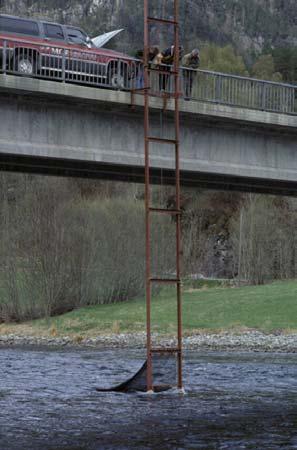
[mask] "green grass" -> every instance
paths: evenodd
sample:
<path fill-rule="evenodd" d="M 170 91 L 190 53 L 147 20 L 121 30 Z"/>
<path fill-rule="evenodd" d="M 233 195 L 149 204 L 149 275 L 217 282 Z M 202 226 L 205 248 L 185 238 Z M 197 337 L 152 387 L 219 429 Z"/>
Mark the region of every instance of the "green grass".
<path fill-rule="evenodd" d="M 238 330 L 246 328 L 259 329 L 267 332 L 275 330 L 297 330 L 297 280 L 287 282 L 277 282 L 262 286 L 248 286 L 239 288 L 225 287 L 202 287 L 202 289 L 191 289 L 185 288 L 183 295 L 183 315 L 184 331 L 190 333 L 196 330 Z M 123 303 L 82 308 L 55 318 L 38 320 L 25 324 L 33 333 L 90 336 L 107 332 L 111 333 L 145 331 L 145 300 L 141 298 Z M 174 333 L 176 329 L 176 303 L 173 289 L 165 289 L 152 300 L 152 318 L 153 330 L 163 333 Z M 16 331 L 21 325 L 15 325 Z"/>

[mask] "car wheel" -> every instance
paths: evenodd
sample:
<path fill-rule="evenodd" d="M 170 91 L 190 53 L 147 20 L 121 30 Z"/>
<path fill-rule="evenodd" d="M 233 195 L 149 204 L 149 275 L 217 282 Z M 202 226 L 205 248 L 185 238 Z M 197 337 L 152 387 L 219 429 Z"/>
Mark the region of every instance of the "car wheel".
<path fill-rule="evenodd" d="M 33 58 L 32 58 L 27 55 L 19 55 L 17 58 L 16 71 L 21 74 L 24 75 L 33 75 L 35 72 L 34 62 Z"/>

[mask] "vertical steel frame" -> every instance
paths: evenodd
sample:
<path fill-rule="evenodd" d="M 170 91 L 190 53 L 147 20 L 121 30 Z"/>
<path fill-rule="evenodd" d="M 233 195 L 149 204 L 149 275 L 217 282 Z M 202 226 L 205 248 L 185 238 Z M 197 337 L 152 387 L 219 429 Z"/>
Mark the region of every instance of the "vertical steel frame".
<path fill-rule="evenodd" d="M 144 0 L 144 118 L 144 141 L 145 163 L 145 201 L 146 245 L 146 317 L 147 339 L 147 391 L 154 391 L 153 378 L 153 354 L 168 352 L 177 354 L 177 387 L 181 389 L 183 386 L 182 371 L 182 304 L 181 281 L 181 213 L 180 180 L 180 128 L 179 105 L 180 89 L 179 62 L 180 58 L 179 51 L 179 0 L 174 0 L 174 15 L 173 20 L 157 18 L 149 16 L 149 0 Z M 152 94 L 150 90 L 150 70 L 149 59 L 150 37 L 150 23 L 156 23 L 174 26 L 174 60 L 173 71 L 170 68 L 169 77 L 174 76 L 174 89 L 172 93 L 164 93 L 164 108 L 168 97 L 174 98 L 174 117 L 175 139 L 164 139 L 161 137 L 152 137 L 150 134 L 150 97 Z M 174 284 L 176 287 L 177 309 L 177 348 L 152 348 L 151 325 L 151 309 L 152 283 L 159 283 Z M 173 145 L 175 149 L 175 194 L 176 198 L 175 209 L 152 208 L 151 203 L 150 160 L 150 142 L 169 145 Z M 176 278 L 152 278 L 151 267 L 151 215 L 155 213 L 168 214 L 175 217 L 176 235 Z"/>

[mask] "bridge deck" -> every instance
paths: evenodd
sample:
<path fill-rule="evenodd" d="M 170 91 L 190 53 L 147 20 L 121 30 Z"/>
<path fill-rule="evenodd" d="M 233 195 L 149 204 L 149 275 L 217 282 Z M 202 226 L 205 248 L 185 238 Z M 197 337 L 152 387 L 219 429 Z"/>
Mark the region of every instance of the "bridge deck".
<path fill-rule="evenodd" d="M 10 75 L 0 74 L 0 92 L 34 96 L 43 96 L 50 97 L 56 101 L 80 102 L 84 104 L 96 103 L 111 104 L 116 104 L 119 109 L 131 105 L 131 93 L 127 92 L 79 85 L 53 81 L 41 80 L 32 78 Z M 190 101 L 180 100 L 180 107 L 181 114 L 200 116 L 208 118 L 212 118 L 216 121 L 234 121 L 249 124 L 253 124 L 267 126 L 271 128 L 280 128 L 295 129 L 297 126 L 297 115 L 264 111 L 240 107 L 224 105 L 218 103 L 199 101 Z M 156 97 L 150 99 L 152 109 L 162 110 L 164 106 L 163 99 Z M 143 96 L 140 94 L 134 94 L 134 103 L 136 107 L 143 107 Z M 167 102 L 167 111 L 174 111 L 174 100 L 170 98 Z"/>
<path fill-rule="evenodd" d="M 135 95 L 135 109 L 131 108 L 131 92 L 116 91 L 1 74 L 0 79 L 0 169 L 59 175 L 95 177 L 143 182 L 144 177 L 143 160 L 143 95 Z M 283 113 L 269 112 L 196 101 L 180 101 L 183 145 L 181 184 L 214 188 L 277 193 L 295 195 L 297 191 L 297 116 Z M 161 154 L 156 145 L 156 154 L 153 162 L 152 181 L 157 182 L 161 167 L 163 183 L 171 183 L 173 179 L 172 161 L 170 156 Z M 151 102 L 156 130 L 160 124 L 160 113 L 163 108 L 163 99 L 153 98 Z M 169 112 L 174 108 L 169 99 L 167 107 Z M 169 113 L 166 118 L 173 120 Z"/>

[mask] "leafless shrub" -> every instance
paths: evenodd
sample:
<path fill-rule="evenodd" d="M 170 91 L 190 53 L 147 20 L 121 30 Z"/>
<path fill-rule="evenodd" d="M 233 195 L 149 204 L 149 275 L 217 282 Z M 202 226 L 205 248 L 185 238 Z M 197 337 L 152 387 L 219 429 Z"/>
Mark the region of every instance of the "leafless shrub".
<path fill-rule="evenodd" d="M 63 179 L 22 176 L 22 194 L 11 202 L 6 195 L 1 204 L 4 223 L 0 239 L 3 250 L 0 266 L 2 276 L 1 280 L 0 320 L 23 320 L 62 313 L 78 306 L 89 305 L 122 301 L 143 293 L 145 256 L 144 251 L 144 217 L 143 200 L 139 201 L 136 194 L 130 195 L 129 189 L 125 189 L 123 195 L 118 194 L 117 198 L 111 197 L 103 198 L 99 195 L 82 196 L 76 183 Z M 172 224 L 166 224 L 161 217 L 153 235 L 153 242 L 158 242 L 157 255 L 161 270 L 168 270 L 172 268 L 172 263 L 167 261 L 167 250 L 172 244 L 172 235 L 167 231 Z"/>
<path fill-rule="evenodd" d="M 296 276 L 296 229 L 295 225 L 297 215 L 296 204 L 292 199 L 290 202 L 270 196 L 250 195 L 242 205 L 238 215 L 234 217 L 230 230 L 233 250 L 234 266 L 234 273 L 240 280 L 244 280 L 254 284 L 261 284 L 268 280 L 286 278 L 291 278 Z"/>

